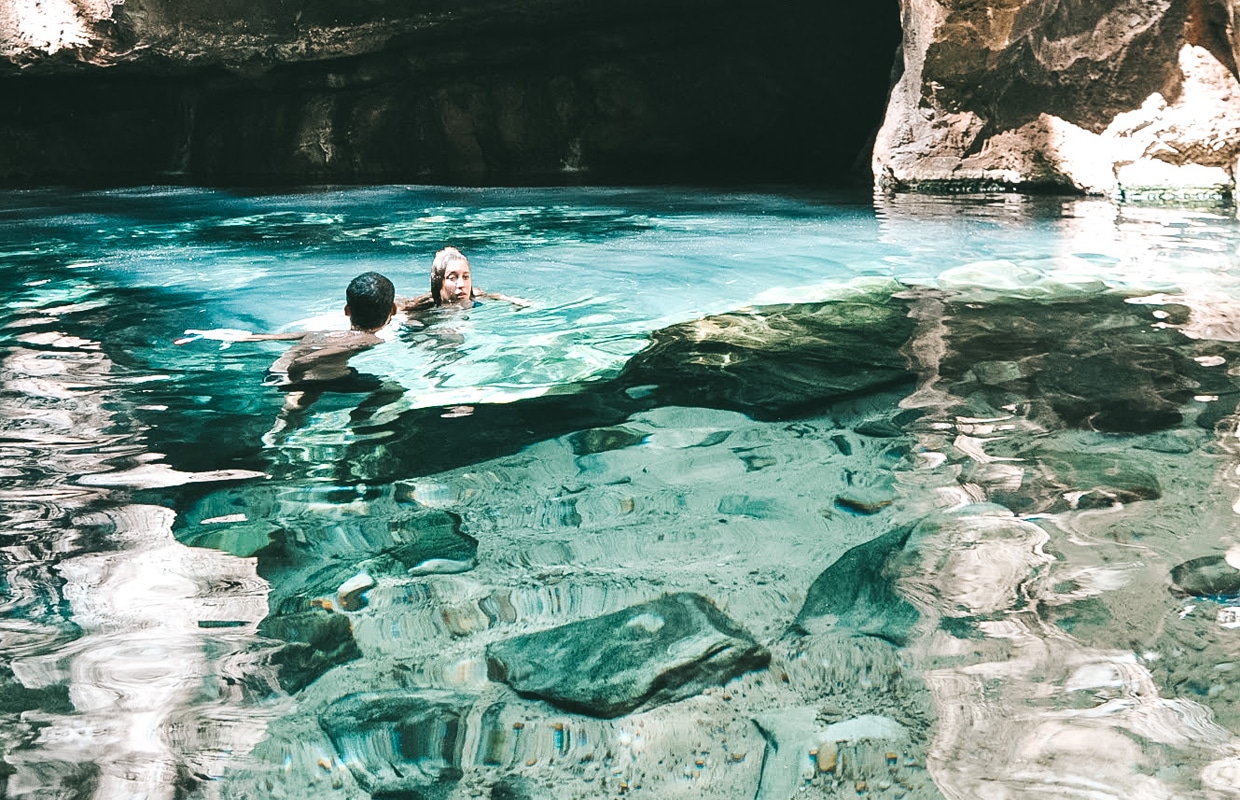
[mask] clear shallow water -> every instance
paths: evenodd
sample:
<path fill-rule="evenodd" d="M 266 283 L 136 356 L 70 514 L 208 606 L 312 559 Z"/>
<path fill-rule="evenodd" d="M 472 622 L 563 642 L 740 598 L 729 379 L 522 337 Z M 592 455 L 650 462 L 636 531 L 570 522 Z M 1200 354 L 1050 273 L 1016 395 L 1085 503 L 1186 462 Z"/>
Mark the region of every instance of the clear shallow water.
<path fill-rule="evenodd" d="M 685 797 L 902 796 L 1232 797 L 1240 703 L 1230 594 L 1172 594 L 1172 569 L 1194 558 L 1222 556 L 1236 541 L 1235 376 L 1240 231 L 1232 208 L 1153 208 L 1011 196 L 930 199 L 623 190 L 456 190 L 394 187 L 264 195 L 179 189 L 9 193 L 0 204 L 4 434 L 0 596 L 0 771 L 12 796 L 343 796 L 417 791 L 427 796 Z M 675 702 L 608 719 L 522 698 L 488 674 L 486 648 L 513 636 L 608 614 L 678 590 L 706 597 L 771 653 L 770 665 Z M 343 285 L 362 270 L 385 271 L 405 295 L 423 291 L 432 252 L 450 242 L 470 254 L 478 285 L 534 301 L 528 310 L 494 302 L 420 330 L 394 327 L 388 343 L 354 360 L 385 383 L 377 393 L 329 394 L 297 414 L 260 380 L 280 345 L 170 344 L 185 328 L 287 329 L 340 322 Z M 908 544 L 870 559 L 882 569 L 829 572 L 846 551 L 909 524 Z M 824 572 L 833 587 L 865 572 L 851 603 L 810 614 Z M 369 706 L 415 709 L 366 728 L 347 698 Z"/>

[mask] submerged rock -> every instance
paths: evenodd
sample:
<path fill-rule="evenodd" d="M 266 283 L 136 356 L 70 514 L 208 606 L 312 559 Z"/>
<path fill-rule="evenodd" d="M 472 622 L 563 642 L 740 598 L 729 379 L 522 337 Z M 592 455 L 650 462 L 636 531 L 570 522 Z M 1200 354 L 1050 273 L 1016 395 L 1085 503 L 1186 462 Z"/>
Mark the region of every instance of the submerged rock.
<path fill-rule="evenodd" d="M 1154 310 L 1170 317 L 1174 309 L 1126 302 L 1124 296 L 1093 296 L 1038 302 L 947 303 L 940 315 L 953 343 L 939 364 L 942 388 L 960 397 L 978 396 L 980 406 L 998 408 L 1027 404 L 1046 427 L 1067 426 L 1110 433 L 1155 434 L 1181 424 L 1197 396 L 1235 394 L 1235 387 L 1227 373 L 1193 358 L 1198 352 L 1175 327 L 1152 327 Z M 1001 367 L 990 358 L 1002 352 L 1010 359 Z"/>
<path fill-rule="evenodd" d="M 1240 570 L 1230 564 L 1224 556 L 1215 555 L 1196 558 L 1177 565 L 1171 569 L 1172 590 L 1177 593 L 1190 596 L 1226 596 L 1240 594 Z"/>
<path fill-rule="evenodd" d="M 596 428 L 575 433 L 569 436 L 568 440 L 575 455 L 591 455 L 631 447 L 641 443 L 646 437 L 645 433 L 638 431 L 634 431 L 622 426 L 610 428 Z"/>
<path fill-rule="evenodd" d="M 1154 474 L 1124 455 L 1116 453 L 1087 453 L 1067 451 L 1038 451 L 1037 458 L 1043 474 L 1060 486 L 1060 499 L 1052 506 L 1052 510 L 1103 508 L 1145 500 L 1161 498 L 1162 490 Z"/>
<path fill-rule="evenodd" d="M 426 690 L 414 692 L 394 691 L 360 693 L 341 698 L 330 705 L 320 718 L 320 725 L 332 741 L 341 762 L 347 765 L 360 786 L 374 797 L 392 797 L 425 799 L 446 797 L 462 775 L 461 757 L 466 733 L 465 715 L 473 703 L 472 698 L 446 691 Z"/>
<path fill-rule="evenodd" d="M 1180 406 L 1192 396 L 1191 385 L 1185 378 L 1187 358 L 1169 348 L 1130 346 L 1087 354 L 1051 352 L 1045 356 L 1044 368 L 1034 380 L 1058 415 L 1071 425 L 1107 432 L 1149 433 L 1173 427 L 1183 420 Z"/>
<path fill-rule="evenodd" d="M 676 593 L 604 616 L 498 642 L 486 648 L 489 677 L 505 683 L 524 696 L 542 699 L 568 710 L 600 717 L 615 717 L 642 707 L 648 708 L 682 699 L 769 663 L 770 653 L 702 596 L 689 593 Z"/>
<path fill-rule="evenodd" d="M 542 796 L 539 792 L 533 781 L 517 775 L 508 775 L 497 782 L 491 789 L 490 800 L 535 800 Z"/>
<path fill-rule="evenodd" d="M 7 663 L 0 661 L 0 719 L 9 715 L 16 716 L 35 709 L 47 713 L 72 714 L 74 709 L 69 693 L 69 686 L 62 684 L 54 684 L 37 688 L 29 688 L 18 680 Z M 0 771 L 0 779 L 4 775 Z"/>
<path fill-rule="evenodd" d="M 848 300 L 768 306 L 713 316 L 657 330 L 649 346 L 631 358 L 615 379 L 588 382 L 550 394 L 504 403 L 478 403 L 467 420 L 447 419 L 439 408 L 414 408 L 373 429 L 338 460 L 335 480 L 342 485 L 377 485 L 445 471 L 520 451 L 532 443 L 565 436 L 578 457 L 640 445 L 645 435 L 624 425 L 636 414 L 660 406 L 687 406 L 737 411 L 759 420 L 798 418 L 814 414 L 846 399 L 902 396 L 916 381 L 903 352 L 913 331 L 907 302 L 894 294 L 906 287 L 893 281 L 872 286 Z M 858 433 L 887 438 L 901 435 L 901 426 L 922 412 L 875 409 L 870 416 L 884 419 Z M 757 471 L 770 465 L 761 459 L 740 456 L 750 470 Z M 426 449 L 424 441 L 458 441 L 459 447 Z M 849 450 L 854 444 L 843 436 L 836 443 Z M 701 446 L 719 443 L 708 438 Z"/>
<path fill-rule="evenodd" d="M 300 613 L 316 599 L 327 598 L 345 610 L 355 610 L 365 603 L 360 595 L 384 576 L 464 571 L 473 567 L 478 542 L 463 530 L 459 515 L 405 501 L 407 487 L 396 485 L 326 490 L 314 485 L 291 484 L 281 487 L 266 485 L 230 488 L 204 496 L 177 521 L 176 536 L 187 544 L 223 549 L 240 556 L 257 558 L 257 573 L 271 585 L 269 601 L 275 614 Z"/>
<path fill-rule="evenodd" d="M 661 404 L 697 406 L 739 411 L 758 419 L 773 419 L 804 414 L 840 399 L 913 383 L 913 376 L 901 351 L 914 329 L 905 304 L 885 293 L 868 299 L 765 307 L 751 311 L 717 315 L 661 329 L 654 334 L 654 343 L 627 363 L 620 380 L 627 386 L 657 386 L 653 393 Z"/>
<path fill-rule="evenodd" d="M 811 764 L 814 771 L 852 779 L 850 788 L 864 795 L 863 779 L 873 762 L 886 763 L 878 771 L 890 773 L 891 756 L 899 756 L 893 749 L 903 751 L 911 738 L 910 731 L 896 720 L 884 715 L 866 714 L 829 724 L 820 720 L 820 710 L 816 705 L 778 709 L 755 716 L 753 721 L 766 742 L 767 748 L 763 761 L 757 800 L 782 800 L 796 796 L 807 782 L 806 765 Z M 872 751 L 880 758 L 857 758 L 866 751 Z M 842 757 L 846 748 L 848 757 Z"/>
<path fill-rule="evenodd" d="M 970 471 L 969 480 L 985 489 L 990 500 L 1020 514 L 1109 508 L 1141 501 L 1155 500 L 1162 496 L 1162 489 L 1156 476 L 1127 452 L 1096 452 L 1038 449 L 1022 453 L 1019 462 L 975 465 Z"/>
<path fill-rule="evenodd" d="M 763 759 L 759 790 L 756 797 L 765 800 L 794 797 L 804 783 L 804 768 L 812 742 L 818 729 L 816 708 L 807 706 L 796 708 L 783 708 L 754 717 L 754 723 L 766 742 L 767 750 Z"/>
<path fill-rule="evenodd" d="M 878 487 L 853 487 L 835 497 L 835 505 L 843 510 L 860 515 L 873 515 L 892 505 L 897 500 L 894 490 L 884 486 Z"/>
<path fill-rule="evenodd" d="M 282 688 L 291 694 L 299 692 L 331 668 L 361 657 L 361 653 L 354 639 L 350 621 L 347 617 L 320 609 L 314 609 L 306 612 L 265 618 L 258 628 L 261 635 L 286 642 L 271 656 L 271 662 L 278 667 L 277 678 Z"/>
<path fill-rule="evenodd" d="M 335 597 L 337 606 L 343 610 L 350 611 L 361 609 L 366 605 L 365 593 L 376 585 L 374 579 L 364 572 L 358 574 L 346 581 L 337 589 Z"/>
<path fill-rule="evenodd" d="M 832 619 L 835 625 L 849 628 L 861 634 L 879 637 L 899 646 L 906 644 L 912 627 L 919 619 L 918 611 L 895 591 L 888 564 L 903 551 L 914 526 L 908 524 L 850 549 L 834 562 L 811 584 L 805 601 L 793 624 L 794 631 L 815 632 L 820 628 L 829 627 Z"/>

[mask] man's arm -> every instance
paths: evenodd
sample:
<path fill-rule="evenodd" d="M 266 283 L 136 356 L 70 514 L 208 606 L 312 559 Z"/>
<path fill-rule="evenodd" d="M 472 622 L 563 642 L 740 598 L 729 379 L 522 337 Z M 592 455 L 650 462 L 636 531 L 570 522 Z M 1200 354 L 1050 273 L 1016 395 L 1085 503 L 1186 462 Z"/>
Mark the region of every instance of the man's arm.
<path fill-rule="evenodd" d="M 272 340 L 300 340 L 306 336 L 308 332 L 297 332 L 257 334 L 237 329 L 220 328 L 208 330 L 187 329 L 182 336 L 173 341 L 175 345 L 183 345 L 201 339 L 213 340 L 221 342 L 221 348 L 226 347 L 235 342 L 265 341 Z"/>
<path fill-rule="evenodd" d="M 289 332 L 285 333 L 251 334 L 245 338 L 238 341 L 257 341 L 280 340 L 300 340 L 307 336 L 309 332 Z"/>

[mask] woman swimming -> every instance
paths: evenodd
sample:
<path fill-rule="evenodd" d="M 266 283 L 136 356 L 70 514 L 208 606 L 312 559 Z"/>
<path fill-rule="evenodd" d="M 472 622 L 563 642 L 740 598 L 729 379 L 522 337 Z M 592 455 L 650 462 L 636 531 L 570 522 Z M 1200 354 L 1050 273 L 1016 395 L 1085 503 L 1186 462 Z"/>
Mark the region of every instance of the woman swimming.
<path fill-rule="evenodd" d="M 469 308 L 482 299 L 498 299 L 505 300 L 519 307 L 531 305 L 527 301 L 481 290 L 473 285 L 469 261 L 459 249 L 449 246 L 438 251 L 432 263 L 429 293 L 413 298 L 399 298 L 396 305 L 401 312 L 421 311 L 433 308 L 446 307 Z"/>

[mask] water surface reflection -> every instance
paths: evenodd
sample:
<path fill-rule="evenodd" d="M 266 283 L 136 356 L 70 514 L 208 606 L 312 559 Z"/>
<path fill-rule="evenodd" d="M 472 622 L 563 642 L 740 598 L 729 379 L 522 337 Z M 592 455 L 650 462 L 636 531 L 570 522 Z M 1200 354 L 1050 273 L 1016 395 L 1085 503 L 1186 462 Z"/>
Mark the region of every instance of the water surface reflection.
<path fill-rule="evenodd" d="M 0 641 L 0 776 L 12 796 L 593 797 L 642 792 L 661 797 L 1116 797 L 1235 796 L 1240 689 L 1233 679 L 1240 571 L 1226 562 L 1237 542 L 1236 219 L 1229 208 L 1146 209 L 1049 198 L 877 198 L 874 205 L 812 197 L 580 191 L 576 204 L 538 194 L 399 188 L 262 198 L 181 191 L 9 199 L 7 214 L 25 233 L 0 240 L 6 303 L 0 337 L 4 469 Z M 258 382 L 275 348 L 184 349 L 168 344 L 185 327 L 282 327 L 335 306 L 342 275 L 377 266 L 412 284 L 422 273 L 402 257 L 461 232 L 488 268 L 486 286 L 541 298 L 546 275 L 576 270 L 567 290 L 527 313 L 485 308 L 455 328 L 460 345 L 445 355 L 416 331 L 397 334 L 364 367 L 391 380 L 388 393 L 325 396 L 293 425 L 275 426 L 282 397 Z M 603 642 L 629 641 L 603 670 L 607 697 L 565 675 L 566 706 L 520 679 L 539 655 L 512 644 L 551 630 L 580 673 Z"/>

